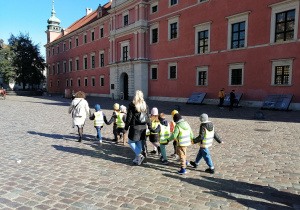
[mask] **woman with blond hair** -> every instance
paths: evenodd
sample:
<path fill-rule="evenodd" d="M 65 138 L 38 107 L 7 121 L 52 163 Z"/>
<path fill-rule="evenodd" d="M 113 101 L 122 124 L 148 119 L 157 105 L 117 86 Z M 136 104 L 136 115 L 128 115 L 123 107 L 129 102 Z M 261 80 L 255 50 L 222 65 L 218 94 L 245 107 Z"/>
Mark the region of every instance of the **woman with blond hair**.
<path fill-rule="evenodd" d="M 149 130 L 152 130 L 151 123 L 148 114 L 148 107 L 145 101 L 144 100 L 143 93 L 141 90 L 137 90 L 135 93 L 134 99 L 133 100 L 129 105 L 126 121 L 125 126 L 125 130 L 127 131 L 129 127 L 128 139 L 128 143 L 130 147 L 134 152 L 135 154 L 135 158 L 133 162 L 139 165 L 141 164 L 145 157 L 141 154 L 142 148 L 142 142 L 140 141 L 145 141 L 146 139 L 146 126 L 148 126 Z M 140 118 L 141 114 L 145 114 L 145 122 L 141 122 Z"/>
<path fill-rule="evenodd" d="M 90 111 L 88 103 L 85 99 L 86 97 L 85 93 L 81 91 L 80 91 L 75 94 L 75 98 L 73 99 L 71 104 L 69 108 L 69 114 L 72 113 L 73 125 L 74 128 L 76 126 L 78 129 L 79 138 L 78 142 L 80 142 L 82 141 L 83 129 L 85 122 L 87 116 L 89 116 Z"/>

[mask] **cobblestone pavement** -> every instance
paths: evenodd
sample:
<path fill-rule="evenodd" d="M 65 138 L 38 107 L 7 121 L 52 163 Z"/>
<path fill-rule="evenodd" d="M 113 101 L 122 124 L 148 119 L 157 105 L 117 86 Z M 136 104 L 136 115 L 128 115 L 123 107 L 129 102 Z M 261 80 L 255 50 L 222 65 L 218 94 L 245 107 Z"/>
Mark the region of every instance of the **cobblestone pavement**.
<path fill-rule="evenodd" d="M 90 119 L 85 125 L 83 142 L 77 143 L 77 130 L 71 127 L 71 117 L 67 112 L 71 100 L 56 96 L 50 97 L 44 96 L 38 97 L 8 96 L 6 100 L 0 100 L 0 136 L 1 141 L 0 152 L 0 209 L 16 209 L 20 210 L 35 209 L 88 209 L 214 209 L 300 209 L 300 154 L 299 150 L 300 138 L 300 111 L 276 111 L 242 107 L 230 111 L 226 108 L 222 110 L 212 105 L 189 105 L 182 103 L 148 101 L 149 108 L 158 107 L 159 111 L 167 114 L 167 120 L 171 119 L 170 112 L 178 105 L 183 118 L 189 122 L 195 135 L 198 135 L 199 121 L 198 116 L 204 112 L 208 114 L 210 120 L 215 124 L 215 129 L 226 143 L 222 146 L 215 141 L 210 151 L 217 172 L 213 175 L 203 172 L 207 167 L 203 159 L 197 170 L 189 166 L 187 175 L 178 175 L 179 161 L 169 157 L 169 165 L 161 165 L 158 155 L 152 155 L 139 167 L 132 163 L 134 155 L 129 146 L 112 144 L 112 125 L 104 127 L 102 133 L 104 141 L 101 146 L 94 139 L 96 132 Z M 97 98 L 89 97 L 88 101 L 92 111 L 95 104 L 99 103 L 106 116 L 111 117 L 113 104 L 117 102 L 128 106 L 129 101 L 120 101 L 107 98 Z M 188 160 L 194 160 L 199 146 L 193 145 L 188 148 Z M 265 115 L 263 120 L 254 119 L 259 110 Z M 167 154 L 171 155 L 173 151 L 172 144 L 167 146 Z M 149 143 L 147 148 L 152 149 Z"/>

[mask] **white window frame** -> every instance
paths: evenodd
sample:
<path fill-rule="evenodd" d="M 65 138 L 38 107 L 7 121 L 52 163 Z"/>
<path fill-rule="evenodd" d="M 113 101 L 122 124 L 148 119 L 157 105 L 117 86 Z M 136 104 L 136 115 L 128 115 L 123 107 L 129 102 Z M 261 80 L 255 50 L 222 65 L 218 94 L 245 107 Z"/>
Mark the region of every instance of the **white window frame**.
<path fill-rule="evenodd" d="M 128 47 L 128 56 L 127 61 L 130 60 L 130 41 L 129 40 L 125 40 L 127 41 L 120 42 L 121 50 L 120 49 L 121 53 L 121 57 L 120 55 L 121 61 L 124 61 L 123 56 L 123 47 L 127 47 L 126 46 Z"/>
<path fill-rule="evenodd" d="M 72 67 L 73 64 L 72 59 L 69 59 L 69 72 L 72 72 L 73 70 L 73 65 Z M 71 63 L 72 61 L 72 65 Z"/>
<path fill-rule="evenodd" d="M 87 33 L 85 31 L 83 34 L 83 43 L 86 44 L 88 43 L 87 37 Z M 85 40 L 86 37 L 86 42 Z"/>
<path fill-rule="evenodd" d="M 229 80 L 228 78 L 229 83 L 228 86 L 244 86 L 244 63 L 232 63 L 227 65 L 229 65 Z M 241 84 L 239 85 L 232 85 L 231 82 L 232 82 L 231 80 L 232 70 L 234 69 L 242 69 L 242 75 Z"/>
<path fill-rule="evenodd" d="M 168 65 L 168 79 L 171 80 L 176 80 L 178 77 L 178 69 L 177 62 L 169 62 Z M 172 66 L 176 66 L 176 77 L 174 78 L 170 78 L 170 67 Z"/>
<path fill-rule="evenodd" d="M 95 78 L 95 76 L 92 76 L 91 79 L 91 87 L 95 87 L 96 83 Z M 93 83 L 94 80 L 94 85 Z"/>
<path fill-rule="evenodd" d="M 88 69 L 88 57 L 85 53 L 85 55 L 83 55 L 83 69 L 86 70 Z M 87 59 L 87 63 L 86 61 L 87 66 L 85 66 L 85 57 Z"/>
<path fill-rule="evenodd" d="M 100 68 L 106 66 L 105 65 L 105 61 L 104 62 L 104 64 L 102 67 L 101 64 L 101 57 L 102 53 L 104 56 L 104 61 L 105 60 L 105 52 L 104 50 L 100 50 L 99 53 L 99 66 Z"/>
<path fill-rule="evenodd" d="M 175 6 L 179 4 L 179 0 L 177 0 L 177 3 L 173 5 L 171 5 L 171 0 L 169 0 L 169 7 L 171 7 Z"/>
<path fill-rule="evenodd" d="M 71 88 L 72 86 L 73 88 L 73 80 L 74 79 L 70 78 L 70 84 L 69 82 Z"/>
<path fill-rule="evenodd" d="M 69 80 L 67 79 L 64 81 L 66 82 L 65 85 L 67 87 L 69 87 Z"/>
<path fill-rule="evenodd" d="M 99 28 L 99 38 L 103 38 L 104 36 L 104 26 L 102 24 Z M 101 28 L 103 31 L 103 36 L 101 36 Z"/>
<path fill-rule="evenodd" d="M 76 36 L 75 41 L 75 47 L 78 47 L 79 45 L 79 38 L 80 37 Z"/>
<path fill-rule="evenodd" d="M 159 42 L 159 23 L 157 22 L 151 25 L 150 26 L 150 44 L 158 44 Z M 158 33 L 157 42 L 153 43 L 152 40 L 153 36 L 152 31 L 154 29 L 158 29 Z"/>
<path fill-rule="evenodd" d="M 150 10 L 150 14 L 154 14 L 158 12 L 159 11 L 158 2 L 158 1 L 151 3 Z M 152 8 L 155 6 L 157 6 L 157 11 L 156 12 L 152 12 Z"/>
<path fill-rule="evenodd" d="M 76 57 L 75 60 L 75 71 L 78 71 L 80 69 L 79 64 L 80 64 L 79 61 L 79 57 Z M 78 65 L 76 64 L 78 63 Z M 78 59 L 78 62 L 77 61 Z"/>
<path fill-rule="evenodd" d="M 100 82 L 99 80 L 100 87 L 104 87 L 104 84 L 103 85 L 102 82 L 101 77 L 102 79 L 103 77 L 103 82 L 104 80 L 105 79 L 104 75 L 100 75 Z M 105 83 L 104 81 L 103 84 L 104 82 Z"/>
<path fill-rule="evenodd" d="M 289 58 L 285 59 L 281 59 L 275 60 L 271 60 L 272 64 L 272 69 L 271 82 L 271 86 L 291 86 L 292 84 L 292 78 L 293 66 L 293 62 L 294 58 Z M 289 76 L 289 80 L 288 84 L 275 84 L 275 70 L 276 66 L 289 66 L 290 68 Z"/>
<path fill-rule="evenodd" d="M 122 23 L 123 27 L 124 27 L 129 25 L 129 11 L 126 11 L 122 13 Z M 127 14 L 128 16 L 128 24 L 126 25 L 125 26 L 124 18 Z"/>
<path fill-rule="evenodd" d="M 66 45 L 64 41 L 63 44 L 63 51 L 66 51 Z"/>
<path fill-rule="evenodd" d="M 208 66 L 198 66 L 196 69 L 196 86 L 203 87 L 208 86 Z M 198 84 L 199 78 L 199 72 L 206 72 L 206 77 L 205 84 L 203 85 Z"/>
<path fill-rule="evenodd" d="M 179 37 L 179 19 L 180 15 L 177 15 L 169 18 L 167 18 L 168 22 L 168 41 L 177 40 Z M 171 36 L 171 24 L 176 23 L 177 21 L 177 36 L 178 37 L 174 38 L 171 39 L 170 34 Z"/>
<path fill-rule="evenodd" d="M 95 41 L 95 32 L 93 28 L 90 32 L 90 38 L 91 42 L 94 41 Z M 94 34 L 94 39 L 92 36 L 93 32 Z"/>
<path fill-rule="evenodd" d="M 77 77 L 77 82 L 77 87 L 81 87 L 82 86 L 81 79 L 80 77 Z M 78 85 L 79 84 L 78 81 L 80 82 L 80 85 Z"/>
<path fill-rule="evenodd" d="M 60 67 L 59 69 L 60 65 L 60 64 L 61 63 L 57 62 L 56 69 L 56 73 L 59 74 L 60 72 Z"/>
<path fill-rule="evenodd" d="M 299 19 L 299 1 L 297 0 L 298 1 L 289 0 L 291 1 L 286 0 L 288 1 L 284 1 L 269 5 L 269 6 L 272 10 L 271 14 L 270 33 L 270 43 L 283 43 L 281 42 L 275 42 L 275 28 L 276 18 L 276 14 L 279 13 L 286 11 L 295 9 L 295 15 L 294 34 L 294 39 L 292 40 L 297 40 L 298 29 Z M 286 42 L 290 42 L 291 40 L 287 41 L 283 41 Z"/>
<path fill-rule="evenodd" d="M 158 80 L 158 65 L 156 64 L 154 64 L 150 66 L 150 79 L 153 80 Z M 157 69 L 157 78 L 155 79 L 152 78 L 152 69 L 155 68 Z"/>
<path fill-rule="evenodd" d="M 248 17 L 251 11 L 247 11 L 245 12 L 229 16 L 226 17 L 226 18 L 228 21 L 228 26 L 227 43 L 227 50 L 234 50 L 243 49 L 247 47 L 248 33 Z M 232 25 L 240 22 L 245 22 L 245 34 L 244 47 L 231 49 L 232 30 Z"/>
<path fill-rule="evenodd" d="M 63 61 L 63 71 L 65 74 L 67 69 L 67 65 L 66 61 Z"/>
<path fill-rule="evenodd" d="M 93 69 L 96 68 L 96 61 L 95 52 L 94 52 L 90 54 L 90 66 L 91 68 L 89 69 Z M 94 56 L 94 68 L 92 65 L 92 56 Z"/>
<path fill-rule="evenodd" d="M 84 82 L 83 80 L 84 84 L 83 83 L 84 87 L 87 87 L 88 85 L 88 77 L 84 77 Z"/>
<path fill-rule="evenodd" d="M 194 25 L 195 31 L 195 54 L 205 54 L 210 52 L 210 30 L 212 21 L 208 21 L 210 22 L 205 22 L 200 24 Z M 204 31 L 207 30 L 208 30 L 208 51 L 205 53 L 202 52 L 198 53 L 198 32 Z"/>

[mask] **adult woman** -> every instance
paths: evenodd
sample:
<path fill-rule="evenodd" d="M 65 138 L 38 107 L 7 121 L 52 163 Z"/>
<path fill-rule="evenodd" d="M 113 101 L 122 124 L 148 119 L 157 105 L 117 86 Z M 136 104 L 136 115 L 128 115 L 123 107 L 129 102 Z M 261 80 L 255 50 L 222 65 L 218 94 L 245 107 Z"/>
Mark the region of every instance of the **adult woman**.
<path fill-rule="evenodd" d="M 133 101 L 129 105 L 126 121 L 125 126 L 125 130 L 127 131 L 129 127 L 128 141 L 129 145 L 134 152 L 136 156 L 133 162 L 138 164 L 139 165 L 141 164 L 145 157 L 141 154 L 142 146 L 142 142 L 140 141 L 146 140 L 146 125 L 148 126 L 149 130 L 152 130 L 151 123 L 148 114 L 148 107 L 145 102 L 143 97 L 143 93 L 141 90 L 137 90 L 134 97 Z M 146 122 L 142 123 L 143 122 L 140 122 L 139 118 L 142 113 L 147 113 L 145 114 L 146 118 Z"/>
<path fill-rule="evenodd" d="M 80 91 L 75 94 L 75 98 L 73 99 L 71 104 L 69 108 L 69 114 L 72 113 L 73 123 L 73 128 L 75 125 L 78 129 L 79 138 L 78 142 L 81 142 L 83 133 L 83 129 L 87 115 L 89 115 L 90 111 L 88 103 L 85 99 L 86 97 L 84 92 Z"/>

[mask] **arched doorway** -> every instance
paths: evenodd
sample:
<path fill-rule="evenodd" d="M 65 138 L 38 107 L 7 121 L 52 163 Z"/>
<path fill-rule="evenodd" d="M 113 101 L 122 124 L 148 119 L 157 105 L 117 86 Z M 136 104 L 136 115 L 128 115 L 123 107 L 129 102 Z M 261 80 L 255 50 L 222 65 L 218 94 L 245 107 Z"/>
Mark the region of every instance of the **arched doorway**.
<path fill-rule="evenodd" d="M 128 75 L 126 73 L 122 73 L 121 75 L 120 88 L 120 92 L 123 92 L 124 96 L 124 100 L 128 100 Z"/>

